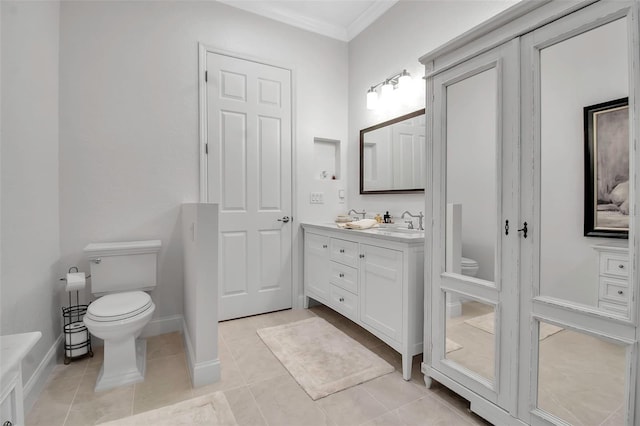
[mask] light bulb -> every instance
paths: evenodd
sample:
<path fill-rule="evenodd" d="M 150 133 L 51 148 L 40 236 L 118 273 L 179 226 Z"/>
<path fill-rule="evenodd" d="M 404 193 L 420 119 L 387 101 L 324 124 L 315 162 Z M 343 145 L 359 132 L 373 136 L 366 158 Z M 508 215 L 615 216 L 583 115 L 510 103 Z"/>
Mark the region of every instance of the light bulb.
<path fill-rule="evenodd" d="M 381 87 L 381 98 L 384 100 L 390 98 L 393 92 L 393 86 L 389 80 L 387 80 Z"/>
<path fill-rule="evenodd" d="M 402 75 L 399 77 L 398 84 L 398 88 L 403 91 L 410 90 L 412 85 L 412 79 L 410 75 L 410 74 L 405 71 L 404 71 Z"/>
<path fill-rule="evenodd" d="M 374 88 L 372 87 L 367 93 L 366 102 L 367 108 L 368 110 L 372 110 L 376 109 L 378 102 L 378 95 Z"/>

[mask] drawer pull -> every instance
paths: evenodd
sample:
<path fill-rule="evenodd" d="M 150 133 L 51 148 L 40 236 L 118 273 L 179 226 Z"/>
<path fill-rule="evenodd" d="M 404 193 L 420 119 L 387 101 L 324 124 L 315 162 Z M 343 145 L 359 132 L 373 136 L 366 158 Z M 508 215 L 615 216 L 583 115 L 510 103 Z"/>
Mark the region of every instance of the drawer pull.
<path fill-rule="evenodd" d="M 346 251 L 344 249 L 340 249 L 339 251 L 340 253 L 344 253 Z"/>
<path fill-rule="evenodd" d="M 329 247 L 325 244 L 323 244 L 322 247 L 323 248 L 325 249 Z"/>
<path fill-rule="evenodd" d="M 620 269 L 624 269 L 624 265 L 623 264 L 619 264 L 618 267 Z"/>
<path fill-rule="evenodd" d="M 344 277 L 344 273 L 339 273 L 339 277 L 342 278 Z"/>
<path fill-rule="evenodd" d="M 623 295 L 624 294 L 623 290 L 619 290 L 616 292 L 620 295 Z"/>
<path fill-rule="evenodd" d="M 339 300 L 340 302 L 344 302 L 344 298 L 342 297 L 340 297 Z"/>

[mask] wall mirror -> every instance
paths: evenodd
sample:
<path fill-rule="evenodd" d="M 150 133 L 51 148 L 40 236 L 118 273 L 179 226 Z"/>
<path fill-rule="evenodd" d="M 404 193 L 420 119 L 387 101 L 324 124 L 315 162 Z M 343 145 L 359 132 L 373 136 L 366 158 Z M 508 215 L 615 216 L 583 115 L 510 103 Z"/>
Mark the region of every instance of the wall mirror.
<path fill-rule="evenodd" d="M 360 131 L 360 194 L 403 193 L 424 192 L 425 114 L 425 108 L 417 111 L 383 122 Z"/>

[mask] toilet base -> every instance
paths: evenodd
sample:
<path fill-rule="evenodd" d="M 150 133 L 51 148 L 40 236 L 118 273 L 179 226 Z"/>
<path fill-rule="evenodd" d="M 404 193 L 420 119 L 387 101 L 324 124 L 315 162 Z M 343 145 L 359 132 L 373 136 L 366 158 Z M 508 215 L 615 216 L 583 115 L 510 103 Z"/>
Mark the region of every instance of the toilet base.
<path fill-rule="evenodd" d="M 144 381 L 144 377 L 146 368 L 146 339 L 135 339 L 133 336 L 127 339 L 116 341 L 104 341 L 104 360 L 94 390 L 97 392 Z"/>

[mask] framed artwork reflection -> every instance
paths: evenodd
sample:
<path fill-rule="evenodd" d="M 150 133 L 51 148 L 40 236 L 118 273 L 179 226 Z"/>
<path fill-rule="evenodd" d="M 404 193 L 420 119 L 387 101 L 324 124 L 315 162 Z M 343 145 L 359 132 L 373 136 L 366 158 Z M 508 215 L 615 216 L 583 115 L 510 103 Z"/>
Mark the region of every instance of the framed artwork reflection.
<path fill-rule="evenodd" d="M 584 236 L 595 237 L 628 238 L 629 220 L 629 118 L 628 97 L 584 107 L 585 171 L 584 222 Z"/>

